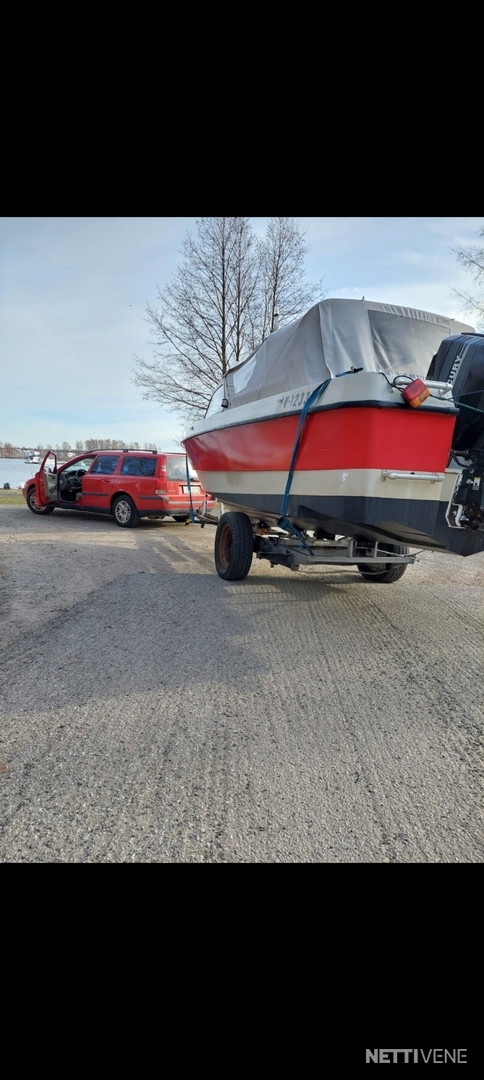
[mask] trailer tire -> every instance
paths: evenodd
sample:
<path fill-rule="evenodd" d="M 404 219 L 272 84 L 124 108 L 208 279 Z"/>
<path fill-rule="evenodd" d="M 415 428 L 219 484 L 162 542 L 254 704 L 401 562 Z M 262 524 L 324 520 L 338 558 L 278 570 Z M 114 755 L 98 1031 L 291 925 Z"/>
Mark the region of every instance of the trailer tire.
<path fill-rule="evenodd" d="M 357 564 L 357 568 L 364 579 L 373 583 L 390 583 L 399 580 L 405 572 L 409 564 L 405 563 L 399 565 L 389 563 L 385 564 L 378 564 L 373 567 L 369 564 Z M 392 552 L 398 555 L 404 555 L 408 554 L 408 547 L 400 545 L 383 544 L 379 544 L 377 548 L 383 548 L 384 551 Z"/>
<path fill-rule="evenodd" d="M 245 579 L 251 567 L 254 548 L 254 538 L 252 526 L 249 518 L 245 514 L 238 512 L 227 512 L 222 515 L 218 523 L 216 531 L 214 556 L 217 573 L 222 579 L 232 581 Z"/>

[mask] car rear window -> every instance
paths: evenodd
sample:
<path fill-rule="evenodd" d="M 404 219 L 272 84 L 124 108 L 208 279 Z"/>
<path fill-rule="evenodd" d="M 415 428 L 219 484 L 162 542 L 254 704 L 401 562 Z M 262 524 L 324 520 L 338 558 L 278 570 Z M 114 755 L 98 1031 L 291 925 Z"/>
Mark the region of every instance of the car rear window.
<path fill-rule="evenodd" d="M 167 479 L 175 481 L 186 481 L 186 461 L 185 457 L 167 457 Z"/>
<path fill-rule="evenodd" d="M 156 458 L 136 457 L 130 456 L 123 459 L 120 471 L 122 475 L 130 475 L 144 477 L 151 477 L 155 475 L 156 467 Z"/>
<path fill-rule="evenodd" d="M 168 480 L 186 482 L 187 478 L 187 460 L 185 456 L 167 456 L 166 467 Z M 189 473 L 191 481 L 199 482 L 198 476 L 189 461 Z"/>
<path fill-rule="evenodd" d="M 108 455 L 106 456 L 98 457 L 91 471 L 92 474 L 111 474 L 115 471 L 117 463 L 119 459 L 119 455 Z"/>

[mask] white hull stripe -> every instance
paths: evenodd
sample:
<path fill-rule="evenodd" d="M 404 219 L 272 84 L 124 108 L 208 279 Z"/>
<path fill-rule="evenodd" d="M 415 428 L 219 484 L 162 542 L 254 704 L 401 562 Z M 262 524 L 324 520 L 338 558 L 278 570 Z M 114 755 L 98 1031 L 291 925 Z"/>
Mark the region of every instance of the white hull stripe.
<path fill-rule="evenodd" d="M 295 471 L 290 492 L 291 496 L 342 496 L 386 499 L 408 501 L 449 501 L 458 474 L 452 470 L 447 470 L 443 481 L 432 482 L 418 478 L 418 474 L 410 480 L 400 479 L 383 479 L 381 470 L 364 469 L 360 470 L 325 470 Z M 212 472 L 204 471 L 200 474 L 205 490 L 214 494 L 223 492 L 226 496 L 231 493 L 239 498 L 243 495 L 280 495 L 282 500 L 287 481 L 287 472 Z"/>

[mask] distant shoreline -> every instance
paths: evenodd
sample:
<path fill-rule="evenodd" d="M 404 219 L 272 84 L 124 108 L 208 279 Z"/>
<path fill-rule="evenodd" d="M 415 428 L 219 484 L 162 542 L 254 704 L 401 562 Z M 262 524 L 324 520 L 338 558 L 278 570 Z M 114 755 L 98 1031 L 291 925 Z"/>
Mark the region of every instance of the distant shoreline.
<path fill-rule="evenodd" d="M 0 461 L 21 461 L 27 464 L 30 463 L 26 461 L 25 454 L 5 455 L 0 455 Z M 57 458 L 58 464 L 63 464 L 67 463 L 67 458 L 61 459 L 58 455 L 56 451 L 51 451 L 51 453 L 56 454 Z M 80 455 L 73 455 L 75 456 L 81 456 Z M 41 456 L 45 456 L 44 454 Z"/>

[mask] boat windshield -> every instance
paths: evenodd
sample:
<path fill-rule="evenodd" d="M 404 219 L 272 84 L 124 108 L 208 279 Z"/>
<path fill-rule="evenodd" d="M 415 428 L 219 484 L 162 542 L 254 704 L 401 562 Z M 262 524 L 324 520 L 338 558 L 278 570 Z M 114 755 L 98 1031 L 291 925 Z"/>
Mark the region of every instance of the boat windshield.
<path fill-rule="evenodd" d="M 218 387 L 213 396 L 210 402 L 205 415 L 208 416 L 215 412 L 221 411 L 222 407 L 222 401 L 224 398 L 224 383 Z"/>

